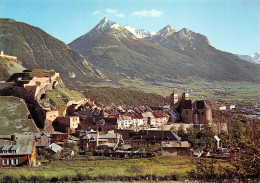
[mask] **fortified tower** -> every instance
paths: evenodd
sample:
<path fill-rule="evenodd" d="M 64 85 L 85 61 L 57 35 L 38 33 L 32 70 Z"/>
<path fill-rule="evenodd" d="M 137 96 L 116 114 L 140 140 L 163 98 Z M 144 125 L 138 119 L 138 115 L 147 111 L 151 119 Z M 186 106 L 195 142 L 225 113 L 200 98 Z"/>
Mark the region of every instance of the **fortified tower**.
<path fill-rule="evenodd" d="M 189 100 L 189 94 L 184 92 L 183 94 L 182 92 L 182 100 Z"/>
<path fill-rule="evenodd" d="M 178 101 L 178 94 L 175 94 L 173 89 L 173 92 L 170 97 L 170 106 L 174 106 Z"/>

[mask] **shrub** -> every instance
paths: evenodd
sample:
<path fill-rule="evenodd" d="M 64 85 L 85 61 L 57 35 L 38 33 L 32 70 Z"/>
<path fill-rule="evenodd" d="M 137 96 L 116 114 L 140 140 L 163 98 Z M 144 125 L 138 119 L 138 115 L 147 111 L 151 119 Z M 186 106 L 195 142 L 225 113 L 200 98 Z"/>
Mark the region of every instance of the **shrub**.
<path fill-rule="evenodd" d="M 133 165 L 126 169 L 127 172 L 134 173 L 142 173 L 144 169 L 144 166 L 142 165 Z"/>
<path fill-rule="evenodd" d="M 45 182 L 46 180 L 44 176 L 32 176 L 29 178 L 29 182 L 37 182 L 42 183 L 40 182 Z"/>
<path fill-rule="evenodd" d="M 58 182 L 60 180 L 56 177 L 52 177 L 51 180 L 51 182 Z"/>
<path fill-rule="evenodd" d="M 18 180 L 15 176 L 9 175 L 3 177 L 3 182 L 6 183 L 14 183 L 18 182 Z"/>
<path fill-rule="evenodd" d="M 20 179 L 22 182 L 26 182 L 28 179 L 26 176 L 22 175 L 21 174 Z"/>
<path fill-rule="evenodd" d="M 60 181 L 60 182 L 64 182 L 71 181 L 73 179 L 71 178 L 73 177 L 65 176 L 61 178 Z"/>

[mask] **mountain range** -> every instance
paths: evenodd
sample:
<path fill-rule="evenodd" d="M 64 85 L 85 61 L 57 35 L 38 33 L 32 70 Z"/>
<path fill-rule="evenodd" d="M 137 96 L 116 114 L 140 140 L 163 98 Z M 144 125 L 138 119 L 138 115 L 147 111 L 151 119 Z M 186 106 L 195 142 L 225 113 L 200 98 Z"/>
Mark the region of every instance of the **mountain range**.
<path fill-rule="evenodd" d="M 73 49 L 77 51 L 81 54 L 91 63 L 102 71 L 116 75 L 122 78 L 139 79 L 146 81 L 167 81 L 171 82 L 182 79 L 187 80 L 191 80 L 201 79 L 209 81 L 241 81 L 260 82 L 260 69 L 259 65 L 252 64 L 244 61 L 232 54 L 218 50 L 212 46 L 206 36 L 184 28 L 177 32 L 172 26 L 168 25 L 154 35 L 142 30 L 142 37 L 134 28 L 124 27 L 104 17 L 92 30 L 73 41 L 68 45 Z"/>
<path fill-rule="evenodd" d="M 168 25 L 156 33 L 122 26 L 115 22 L 111 21 L 106 18 L 100 21 L 92 30 L 73 41 L 68 45 L 61 41 L 55 38 L 38 28 L 15 20 L 2 18 L 0 21 L 0 50 L 4 50 L 6 54 L 18 57 L 17 64 L 21 63 L 20 70 L 24 68 L 30 69 L 31 68 L 52 69 L 60 73 L 65 83 L 75 87 L 85 86 L 90 82 L 101 82 L 111 78 L 115 80 L 126 79 L 124 78 L 155 82 L 175 82 L 180 80 L 191 81 L 201 80 L 214 81 L 231 81 L 238 82 L 243 81 L 260 82 L 260 65 L 247 62 L 230 53 L 225 52 L 218 50 L 211 46 L 206 36 L 187 29 L 176 31 L 172 26 Z M 1 79 L 6 79 L 10 74 L 10 69 L 13 64 L 9 63 L 8 67 L 1 67 L 7 65 L 7 61 L 2 59 L 0 62 L 1 66 L 0 71 L 5 74 L 1 74 Z"/>
<path fill-rule="evenodd" d="M 237 54 L 237 56 L 243 60 L 253 63 L 258 64 L 260 64 L 260 52 L 257 52 L 251 55 L 241 55 Z"/>
<path fill-rule="evenodd" d="M 60 73 L 65 83 L 75 86 L 81 84 L 86 84 L 91 81 L 98 81 L 104 78 L 103 74 L 77 52 L 68 47 L 65 43 L 53 37 L 42 30 L 36 27 L 20 22 L 10 19 L 0 19 L 0 50 L 4 50 L 5 53 L 9 55 L 17 56 L 19 61 L 23 67 L 28 69 L 33 68 L 38 68 L 50 70 L 52 69 Z"/>

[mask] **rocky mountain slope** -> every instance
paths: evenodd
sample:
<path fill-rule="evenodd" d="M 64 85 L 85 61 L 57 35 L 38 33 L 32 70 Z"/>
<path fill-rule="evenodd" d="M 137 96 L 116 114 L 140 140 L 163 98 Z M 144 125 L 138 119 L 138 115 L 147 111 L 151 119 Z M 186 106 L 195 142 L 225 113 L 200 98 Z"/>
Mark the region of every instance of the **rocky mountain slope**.
<path fill-rule="evenodd" d="M 136 79 L 134 78 L 142 79 L 146 81 L 171 81 L 182 79 L 188 80 L 193 79 L 201 79 L 209 81 L 241 81 L 260 82 L 260 67 L 241 60 L 235 55 L 218 50 L 211 46 L 206 36 L 184 29 L 177 31 L 169 25 L 164 28 L 149 40 L 140 39 L 128 30 L 117 23 L 109 20 L 105 18 L 95 27 L 89 32 L 70 43 L 69 46 L 80 53 L 95 66 L 110 73 L 116 74 L 122 77 Z"/>
<path fill-rule="evenodd" d="M 0 50 L 4 50 L 6 54 L 17 56 L 20 61 L 25 68 L 37 68 L 53 70 L 60 73 L 65 82 L 66 83 L 72 85 L 79 85 L 79 83 L 85 84 L 91 81 L 100 81 L 103 77 L 102 73 L 85 59 L 77 52 L 69 48 L 66 44 L 59 40 L 53 37 L 42 30 L 36 27 L 31 26 L 25 23 L 20 22 L 10 19 L 0 19 Z"/>

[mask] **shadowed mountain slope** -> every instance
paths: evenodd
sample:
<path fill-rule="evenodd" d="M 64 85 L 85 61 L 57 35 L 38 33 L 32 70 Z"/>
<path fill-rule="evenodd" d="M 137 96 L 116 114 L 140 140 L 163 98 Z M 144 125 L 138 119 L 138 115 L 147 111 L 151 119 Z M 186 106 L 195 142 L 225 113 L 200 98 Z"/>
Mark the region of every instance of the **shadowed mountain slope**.
<path fill-rule="evenodd" d="M 10 19 L 0 19 L 0 50 L 4 50 L 4 52 L 10 55 L 13 55 L 18 57 L 24 67 L 29 69 L 34 68 L 38 68 L 52 70 L 59 72 L 66 83 L 74 86 L 79 83 L 83 83 L 85 84 L 91 81 L 100 81 L 103 77 L 102 73 L 98 70 L 77 52 L 69 48 L 66 44 L 59 40 L 51 36 L 42 30 L 36 27 L 31 26 L 25 23 L 20 22 Z"/>

